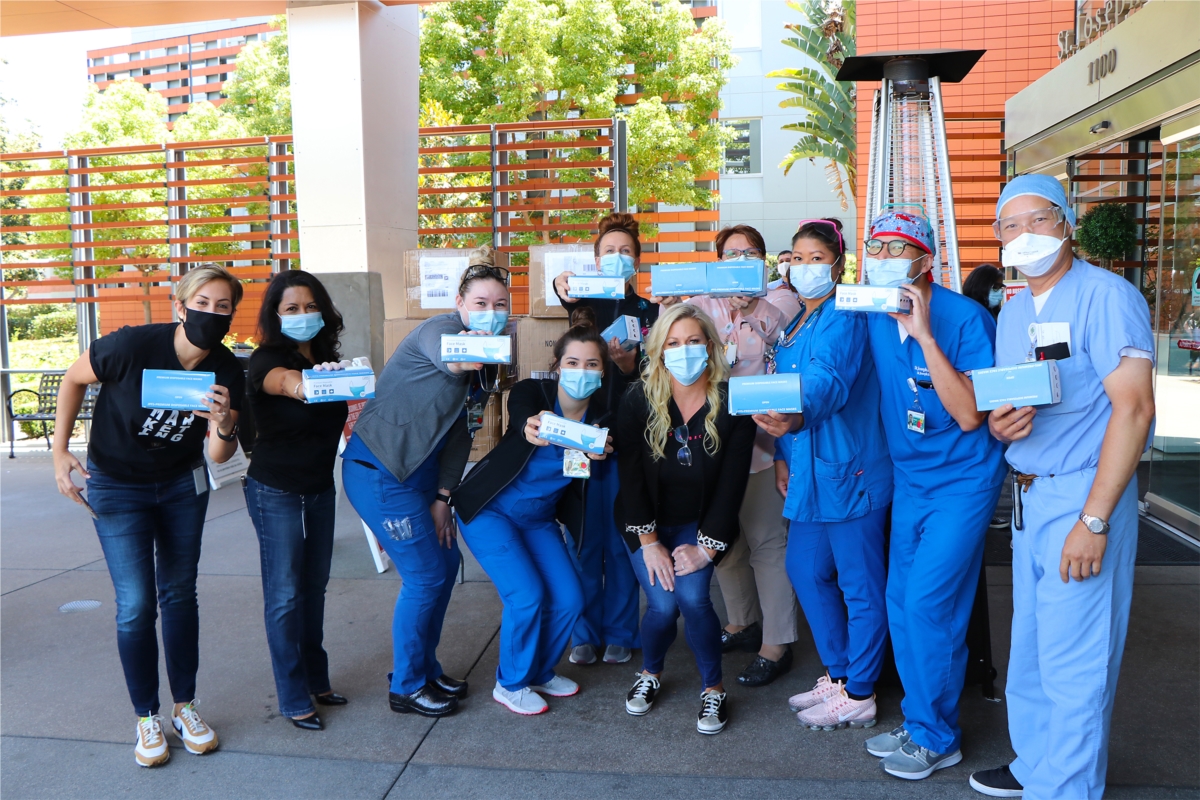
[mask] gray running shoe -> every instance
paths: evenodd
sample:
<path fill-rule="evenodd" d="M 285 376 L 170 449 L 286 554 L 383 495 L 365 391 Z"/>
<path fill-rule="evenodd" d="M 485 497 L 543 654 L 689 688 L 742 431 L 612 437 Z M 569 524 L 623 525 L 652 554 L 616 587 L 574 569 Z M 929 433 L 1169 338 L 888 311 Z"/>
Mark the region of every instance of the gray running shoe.
<path fill-rule="evenodd" d="M 950 753 L 936 753 L 913 742 L 909 741 L 899 750 L 885 757 L 881 762 L 881 766 L 885 772 L 895 777 L 910 780 L 920 780 L 926 778 L 935 771 L 958 764 L 962 759 L 961 749 Z"/>
<path fill-rule="evenodd" d="M 592 644 L 584 644 L 573 647 L 569 656 L 570 663 L 584 665 L 588 665 L 595 664 L 597 660 L 595 649 Z"/>
<path fill-rule="evenodd" d="M 910 739 L 910 734 L 904 727 L 900 726 L 887 733 L 875 736 L 865 741 L 865 748 L 871 755 L 882 758 L 900 750 Z"/>
<path fill-rule="evenodd" d="M 624 647 L 613 645 L 608 645 L 605 650 L 603 658 L 604 663 L 613 664 L 625 663 L 631 660 L 632 652 L 631 648 Z"/>

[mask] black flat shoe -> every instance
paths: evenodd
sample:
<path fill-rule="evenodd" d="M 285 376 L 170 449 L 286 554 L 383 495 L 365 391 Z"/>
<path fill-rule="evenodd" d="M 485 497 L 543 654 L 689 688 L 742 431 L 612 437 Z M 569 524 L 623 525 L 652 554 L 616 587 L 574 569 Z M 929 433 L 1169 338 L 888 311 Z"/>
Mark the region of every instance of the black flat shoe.
<path fill-rule="evenodd" d="M 323 724 L 318 715 L 314 714 L 304 718 L 289 718 L 291 723 L 296 727 L 304 730 L 319 731 L 323 730 Z"/>
<path fill-rule="evenodd" d="M 345 697 L 333 692 L 329 692 L 331 693 L 314 695 L 315 702 L 319 705 L 334 706 L 346 705 L 349 701 Z"/>
<path fill-rule="evenodd" d="M 738 650 L 746 652 L 757 652 L 762 646 L 762 631 L 761 624 L 756 622 L 736 633 L 730 633 L 722 628 L 721 637 L 722 652 L 726 653 Z"/>
<path fill-rule="evenodd" d="M 761 656 L 757 656 L 754 661 L 737 677 L 738 684 L 749 687 L 755 687 L 768 685 L 776 679 L 790 670 L 793 658 L 789 647 L 778 661 L 772 661 Z"/>
<path fill-rule="evenodd" d="M 468 683 L 464 680 L 458 680 L 442 673 L 435 681 L 431 682 L 433 686 L 445 694 L 460 699 L 465 698 L 468 693 Z"/>
<path fill-rule="evenodd" d="M 458 706 L 457 698 L 444 694 L 436 688 L 427 685 L 411 694 L 406 695 L 389 692 L 389 703 L 392 710 L 399 713 L 414 713 L 428 717 L 442 717 L 454 712 Z"/>

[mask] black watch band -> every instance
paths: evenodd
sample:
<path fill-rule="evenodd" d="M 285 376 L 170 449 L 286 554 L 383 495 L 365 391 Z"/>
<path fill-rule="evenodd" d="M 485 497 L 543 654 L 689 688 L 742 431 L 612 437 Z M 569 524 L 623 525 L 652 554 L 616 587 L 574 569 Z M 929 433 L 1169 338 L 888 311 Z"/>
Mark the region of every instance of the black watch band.
<path fill-rule="evenodd" d="M 217 436 L 222 440 L 228 442 L 236 441 L 239 427 L 236 423 L 231 433 L 227 436 L 221 432 L 219 426 L 216 430 Z"/>
<path fill-rule="evenodd" d="M 453 503 L 452 498 L 449 494 L 438 493 L 435 499 L 444 503 L 449 507 L 453 507 Z"/>

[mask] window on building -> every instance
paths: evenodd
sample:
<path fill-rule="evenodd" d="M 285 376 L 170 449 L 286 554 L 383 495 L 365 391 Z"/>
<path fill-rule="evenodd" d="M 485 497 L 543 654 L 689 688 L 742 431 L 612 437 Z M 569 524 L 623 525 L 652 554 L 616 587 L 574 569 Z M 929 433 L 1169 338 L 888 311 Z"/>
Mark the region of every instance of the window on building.
<path fill-rule="evenodd" d="M 166 48 L 166 55 L 174 55 L 179 53 L 179 46 L 173 46 Z"/>
<path fill-rule="evenodd" d="M 207 99 L 210 101 L 221 99 L 223 93 L 219 92 L 211 92 L 207 93 Z"/>
<path fill-rule="evenodd" d="M 156 81 L 150 83 L 149 88 L 153 91 L 159 91 L 164 90 L 168 87 L 167 82 L 163 81 Z"/>
<path fill-rule="evenodd" d="M 172 113 L 168 115 L 169 122 L 174 122 L 184 115 L 181 111 L 176 113 Z"/>
<path fill-rule="evenodd" d="M 722 172 L 726 174 L 761 174 L 761 120 L 757 119 L 723 120 L 723 122 L 734 131 L 735 139 L 725 150 Z"/>
<path fill-rule="evenodd" d="M 132 61 L 141 60 L 143 57 L 143 53 L 139 51 L 140 52 L 129 53 L 129 60 Z"/>

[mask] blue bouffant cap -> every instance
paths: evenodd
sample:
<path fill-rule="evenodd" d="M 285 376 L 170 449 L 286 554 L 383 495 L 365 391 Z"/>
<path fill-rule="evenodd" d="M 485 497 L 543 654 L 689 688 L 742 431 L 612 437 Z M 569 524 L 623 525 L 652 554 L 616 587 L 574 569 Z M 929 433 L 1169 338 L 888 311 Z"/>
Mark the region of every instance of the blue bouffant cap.
<path fill-rule="evenodd" d="M 1002 192 L 996 206 L 996 215 L 999 220 L 1001 209 L 1008 201 L 1020 196 L 1031 195 L 1038 196 L 1063 209 L 1066 220 L 1073 228 L 1076 223 L 1076 214 L 1068 202 L 1065 192 L 1060 182 L 1051 176 L 1039 174 L 1030 174 L 1016 177 L 1008 183 Z"/>

